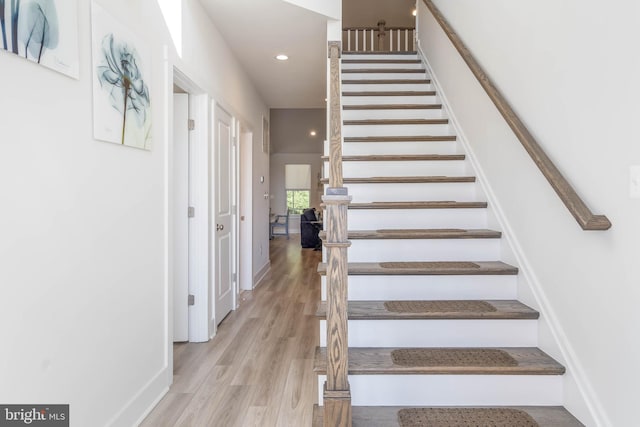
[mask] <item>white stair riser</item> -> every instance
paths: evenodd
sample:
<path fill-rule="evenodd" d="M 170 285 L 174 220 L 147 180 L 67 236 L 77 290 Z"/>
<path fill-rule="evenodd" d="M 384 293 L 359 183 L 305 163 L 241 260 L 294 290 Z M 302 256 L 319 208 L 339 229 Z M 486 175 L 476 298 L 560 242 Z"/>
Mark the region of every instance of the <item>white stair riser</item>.
<path fill-rule="evenodd" d="M 394 177 L 401 176 L 435 176 L 439 175 L 450 176 L 470 176 L 470 165 L 463 160 L 441 161 L 428 161 L 347 161 L 343 163 L 343 171 L 344 177 L 354 178 L 359 177 L 384 176 Z M 329 163 L 325 162 L 325 170 L 329 170 Z"/>
<path fill-rule="evenodd" d="M 411 84 L 405 83 L 399 83 L 379 84 L 375 83 L 357 84 L 342 84 L 342 91 L 359 91 L 363 92 L 392 91 L 425 91 L 434 90 L 433 85 L 426 83 L 415 83 Z M 346 77 L 345 80 L 349 80 Z"/>
<path fill-rule="evenodd" d="M 366 184 L 344 183 L 349 190 L 353 203 L 374 202 L 372 201 L 383 202 L 416 201 L 435 200 L 476 201 L 476 185 L 473 183 L 414 183 L 392 184 Z"/>
<path fill-rule="evenodd" d="M 480 209 L 367 209 L 348 210 L 348 222 L 351 228 L 356 227 L 363 230 L 378 229 L 445 228 L 487 228 L 486 209 Z"/>
<path fill-rule="evenodd" d="M 353 301 L 424 300 L 466 300 L 470 299 L 491 300 L 510 300 L 517 299 L 517 276 L 508 275 L 490 276 L 477 276 L 470 275 L 466 276 L 348 276 L 348 300 Z M 321 297 L 324 302 L 327 298 L 326 276 L 321 276 Z"/>
<path fill-rule="evenodd" d="M 345 53 L 342 55 L 342 59 L 370 60 L 414 60 L 418 59 L 417 54 L 377 54 L 373 53 L 367 54 L 353 54 Z M 348 50 L 346 45 L 344 47 L 345 51 Z"/>
<path fill-rule="evenodd" d="M 374 110 L 370 109 L 364 110 L 352 110 L 344 109 L 342 113 L 343 120 L 352 120 L 395 119 L 416 119 L 439 118 L 445 117 L 442 109 L 392 109 Z"/>
<path fill-rule="evenodd" d="M 459 154 L 461 151 L 457 141 L 403 141 L 401 142 L 345 142 L 343 145 L 343 155 L 383 155 L 428 154 Z"/>
<path fill-rule="evenodd" d="M 397 142 L 343 142 L 343 156 L 352 155 L 409 155 L 418 154 L 422 155 L 427 154 L 462 154 L 458 141 L 401 141 Z M 327 140 L 324 143 L 324 155 L 329 156 L 329 144 Z"/>
<path fill-rule="evenodd" d="M 448 135 L 453 134 L 450 124 L 415 124 L 413 125 L 344 125 L 343 130 L 343 137 L 349 137 L 392 136 Z"/>
<path fill-rule="evenodd" d="M 494 320 L 476 319 L 474 320 L 348 320 L 348 347 L 504 347 L 537 347 L 537 320 Z M 326 347 L 326 320 L 320 320 L 320 346 Z"/>
<path fill-rule="evenodd" d="M 377 72 L 359 73 L 355 72 L 351 73 L 346 73 L 342 72 L 341 75 L 341 80 L 379 80 L 383 79 L 392 80 L 422 80 L 430 78 L 426 72 L 412 72 L 404 73 L 382 72 Z"/>
<path fill-rule="evenodd" d="M 542 375 L 376 375 L 350 375 L 349 379 L 353 406 L 504 406 L 527 406 L 531 405 L 550 406 L 561 406 L 563 402 L 563 381 L 561 376 Z M 322 375 L 318 377 L 319 393 L 319 402 L 322 406 L 323 386 L 327 377 Z"/>
<path fill-rule="evenodd" d="M 344 63 L 344 61 L 341 65 L 341 70 L 350 69 L 424 69 L 424 65 L 421 63 L 376 63 L 372 62 L 368 63 Z M 407 60 L 407 58 L 403 58 L 398 60 L 400 61 Z"/>
<path fill-rule="evenodd" d="M 342 105 L 384 105 L 388 104 L 391 105 L 412 104 L 423 105 L 440 103 L 439 98 L 435 95 L 431 96 L 423 95 L 418 96 L 342 96 Z"/>
<path fill-rule="evenodd" d="M 444 261 L 495 261 L 500 259 L 500 239 L 429 239 L 419 240 L 407 239 L 391 240 L 380 240 L 351 240 L 351 246 L 348 251 L 349 262 L 379 262 Z"/>

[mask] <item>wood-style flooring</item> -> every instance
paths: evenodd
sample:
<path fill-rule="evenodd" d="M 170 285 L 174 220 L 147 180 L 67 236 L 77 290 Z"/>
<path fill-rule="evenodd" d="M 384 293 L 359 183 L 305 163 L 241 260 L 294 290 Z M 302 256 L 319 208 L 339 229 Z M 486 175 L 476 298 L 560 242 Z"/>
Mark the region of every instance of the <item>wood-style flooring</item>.
<path fill-rule="evenodd" d="M 315 316 L 316 306 L 320 298 L 320 276 L 315 272 L 322 252 L 301 248 L 299 238 L 293 235 L 289 241 L 283 237 L 272 240 L 270 244 L 271 273 L 253 292 L 243 292 L 240 307 L 222 322 L 214 339 L 207 343 L 187 343 L 174 345 L 174 382 L 168 393 L 141 425 L 147 427 L 170 426 L 210 426 L 214 427 L 251 426 L 312 426 L 313 404 L 317 402 L 317 379 L 313 369 L 314 352 L 318 342 L 318 320 Z"/>

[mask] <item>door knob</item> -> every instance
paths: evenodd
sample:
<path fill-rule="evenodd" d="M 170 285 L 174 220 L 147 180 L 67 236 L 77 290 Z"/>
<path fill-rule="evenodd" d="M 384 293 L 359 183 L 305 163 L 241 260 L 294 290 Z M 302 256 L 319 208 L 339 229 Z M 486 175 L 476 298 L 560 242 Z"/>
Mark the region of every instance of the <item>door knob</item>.
<path fill-rule="evenodd" d="M 224 225 L 220 224 L 217 224 L 216 227 L 217 231 L 220 231 L 224 230 Z"/>

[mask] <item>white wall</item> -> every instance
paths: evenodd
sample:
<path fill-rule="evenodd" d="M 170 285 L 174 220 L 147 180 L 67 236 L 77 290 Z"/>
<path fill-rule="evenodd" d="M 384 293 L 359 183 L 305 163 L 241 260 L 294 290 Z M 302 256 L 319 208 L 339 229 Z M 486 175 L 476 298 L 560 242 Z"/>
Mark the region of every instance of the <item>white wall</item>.
<path fill-rule="evenodd" d="M 183 0 L 186 7 L 183 18 L 184 44 L 182 64 L 190 74 L 200 76 L 201 80 L 208 83 L 207 89 L 214 99 L 223 100 L 226 108 L 243 121 L 244 125 L 253 131 L 254 144 L 253 161 L 254 192 L 253 199 L 253 274 L 256 274 L 268 264 L 268 200 L 263 197 L 268 192 L 269 158 L 268 154 L 262 152 L 262 117 L 270 117 L 258 93 L 253 87 L 246 72 L 242 70 L 238 62 L 222 37 L 217 31 L 207 16 L 205 11 L 197 0 Z M 259 183 L 259 176 L 265 176 L 265 183 Z"/>
<path fill-rule="evenodd" d="M 340 19 L 342 13 L 341 6 L 342 0 L 282 0 L 284 1 L 315 12 L 326 16 L 332 19 Z"/>
<path fill-rule="evenodd" d="M 270 187 L 271 195 L 271 211 L 275 214 L 284 214 L 286 211 L 285 168 L 285 164 L 307 164 L 311 165 L 311 174 L 310 207 L 315 207 L 319 212 L 323 191 L 323 187 L 318 186 L 318 175 L 322 176 L 322 162 L 320 153 L 277 153 L 271 155 L 270 171 L 271 175 Z M 290 233 L 300 233 L 300 228 L 299 217 L 290 218 Z"/>
<path fill-rule="evenodd" d="M 385 20 L 387 27 L 404 26 L 413 26 L 415 23 L 415 19 L 411 13 L 416 4 L 415 0 L 374 1 L 369 0 L 343 0 L 342 4 L 343 10 L 343 14 L 342 18 L 345 27 L 377 26 L 378 20 Z"/>
<path fill-rule="evenodd" d="M 606 214 L 613 224 L 612 230 L 601 232 L 582 231 L 515 138 L 420 1 L 420 43 L 431 64 L 474 155 L 497 202 L 493 207 L 504 214 L 507 226 L 537 298 L 522 288 L 522 299 L 543 309 L 543 326 L 540 345 L 570 365 L 570 371 L 565 382 L 565 405 L 589 425 L 634 426 L 640 373 L 640 342 L 638 338 L 640 287 L 637 243 L 640 237 L 640 200 L 629 198 L 629 165 L 640 164 L 640 129 L 636 124 L 640 115 L 640 51 L 637 47 L 640 31 L 636 21 L 640 8 L 637 3 L 618 0 L 603 5 L 592 0 L 556 2 L 550 0 L 513 2 L 506 0 L 435 0 L 437 4 L 553 160 L 596 214 Z M 553 344 L 554 333 L 559 340 L 560 350 Z"/>
<path fill-rule="evenodd" d="M 167 272 L 165 158 L 169 134 L 166 118 L 172 78 L 165 78 L 164 46 L 169 45 L 171 61 L 254 130 L 254 169 L 268 177 L 268 157 L 260 152 L 261 117 L 268 114 L 265 105 L 196 0 L 184 0 L 183 29 L 184 57 L 177 58 L 155 0 L 108 0 L 100 3 L 118 19 L 148 41 L 153 57 L 151 96 L 153 107 L 153 150 L 148 152 L 97 141 L 92 138 L 90 43 L 90 1 L 79 1 L 81 77 L 77 81 L 0 51 L 0 130 L 0 190 L 2 205 L 0 216 L 0 338 L 0 401 L 4 403 L 70 403 L 72 426 L 133 425 L 147 407 L 166 390 L 171 367 L 167 365 Z M 268 201 L 255 200 L 254 207 L 254 241 L 268 244 Z"/>

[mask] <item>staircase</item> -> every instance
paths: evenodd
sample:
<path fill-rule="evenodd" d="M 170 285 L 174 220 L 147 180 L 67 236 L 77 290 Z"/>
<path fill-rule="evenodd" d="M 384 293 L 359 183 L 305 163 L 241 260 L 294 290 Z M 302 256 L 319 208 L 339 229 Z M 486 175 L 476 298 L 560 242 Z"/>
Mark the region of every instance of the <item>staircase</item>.
<path fill-rule="evenodd" d="M 539 312 L 517 301 L 518 267 L 500 261 L 503 243 L 501 231 L 488 229 L 487 203 L 467 159 L 420 59 L 416 54 L 346 54 L 342 55 L 343 155 L 344 183 L 353 199 L 348 212 L 349 239 L 352 244 L 348 253 L 348 318 L 349 370 L 354 426 L 581 426 L 580 422 L 562 407 L 564 367 L 537 347 Z M 319 303 L 321 341 L 314 360 L 320 388 L 324 385 L 326 370 L 326 303 Z M 322 389 L 319 406 L 315 407 L 314 426 L 323 426 Z M 322 298 L 326 301 L 326 282 L 323 276 Z M 318 270 L 324 276 L 328 265 L 320 264 Z"/>

